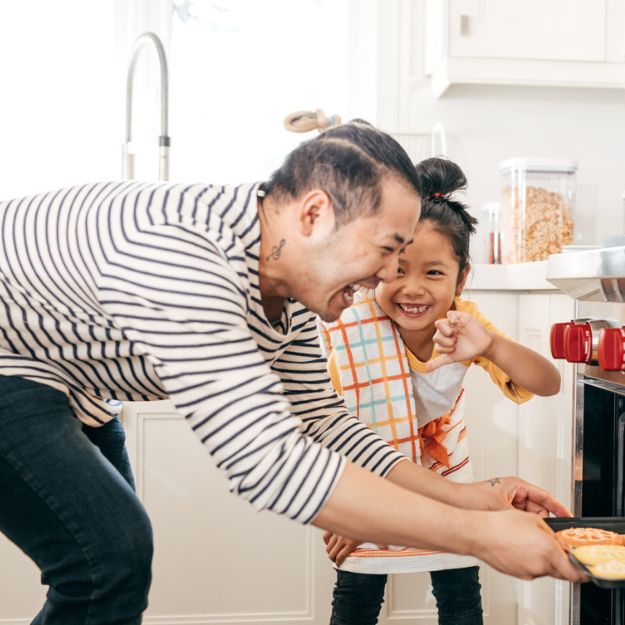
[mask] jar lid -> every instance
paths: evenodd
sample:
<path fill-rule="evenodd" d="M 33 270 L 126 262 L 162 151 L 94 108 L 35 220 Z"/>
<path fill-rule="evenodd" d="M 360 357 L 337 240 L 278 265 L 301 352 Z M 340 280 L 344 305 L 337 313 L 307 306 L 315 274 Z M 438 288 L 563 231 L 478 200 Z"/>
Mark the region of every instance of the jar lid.
<path fill-rule="evenodd" d="M 500 212 L 501 207 L 500 202 L 496 201 L 488 201 L 482 205 L 482 211 L 491 214 L 495 214 Z"/>
<path fill-rule="evenodd" d="M 543 158 L 533 158 L 521 157 L 507 159 L 501 162 L 499 166 L 500 172 L 505 173 L 512 170 L 521 170 L 531 172 L 554 173 L 574 173 L 577 169 L 577 161 L 569 159 Z"/>

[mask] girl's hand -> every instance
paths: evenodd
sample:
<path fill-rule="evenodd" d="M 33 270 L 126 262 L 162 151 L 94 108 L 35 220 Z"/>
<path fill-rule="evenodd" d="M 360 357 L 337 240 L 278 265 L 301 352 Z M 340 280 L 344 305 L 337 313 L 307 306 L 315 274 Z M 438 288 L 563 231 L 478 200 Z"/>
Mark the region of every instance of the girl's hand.
<path fill-rule="evenodd" d="M 329 557 L 339 568 L 343 562 L 359 545 L 363 541 L 356 541 L 327 531 L 323 531 L 323 538 L 324 542 L 326 545 L 326 551 Z"/>
<path fill-rule="evenodd" d="M 477 356 L 484 354 L 489 348 L 492 342 L 492 337 L 477 320 L 468 313 L 450 310 L 445 319 L 440 319 L 435 322 L 436 331 L 432 339 L 440 355 L 426 363 L 427 370 L 432 371 L 444 365 L 467 360 L 472 360 Z"/>

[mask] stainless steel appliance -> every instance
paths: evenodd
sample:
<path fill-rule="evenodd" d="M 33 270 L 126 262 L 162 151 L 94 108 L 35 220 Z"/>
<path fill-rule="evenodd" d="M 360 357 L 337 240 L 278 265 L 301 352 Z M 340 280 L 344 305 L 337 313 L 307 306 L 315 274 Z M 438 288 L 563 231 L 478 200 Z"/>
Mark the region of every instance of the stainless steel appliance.
<path fill-rule="evenodd" d="M 553 355 L 576 363 L 573 478 L 574 488 L 574 515 L 588 517 L 624 517 L 625 423 L 625 303 L 625 244 L 582 252 L 572 252 L 551 256 L 548 261 L 547 280 L 576 300 L 576 320 L 564 320 L 551 329 L 551 346 Z M 571 595 L 571 625 L 625 625 L 625 591 L 601 589 L 591 583 L 575 586 Z"/>

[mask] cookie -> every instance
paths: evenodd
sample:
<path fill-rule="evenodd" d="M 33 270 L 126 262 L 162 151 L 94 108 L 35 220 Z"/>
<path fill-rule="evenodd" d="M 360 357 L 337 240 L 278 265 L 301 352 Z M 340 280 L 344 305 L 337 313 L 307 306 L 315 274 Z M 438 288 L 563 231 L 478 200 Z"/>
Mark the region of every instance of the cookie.
<path fill-rule="evenodd" d="M 601 563 L 594 566 L 590 567 L 590 571 L 595 577 L 607 579 L 625 579 L 625 561 L 619 560 L 610 560 L 610 561 Z"/>
<path fill-rule="evenodd" d="M 613 561 L 625 563 L 625 546 L 619 545 L 586 545 L 571 549 L 572 555 L 579 561 L 587 566 L 591 567 Z"/>
<path fill-rule="evenodd" d="M 589 527 L 574 527 L 557 532 L 556 535 L 563 545 L 570 548 L 588 545 L 623 545 L 623 536 L 612 531 Z"/>

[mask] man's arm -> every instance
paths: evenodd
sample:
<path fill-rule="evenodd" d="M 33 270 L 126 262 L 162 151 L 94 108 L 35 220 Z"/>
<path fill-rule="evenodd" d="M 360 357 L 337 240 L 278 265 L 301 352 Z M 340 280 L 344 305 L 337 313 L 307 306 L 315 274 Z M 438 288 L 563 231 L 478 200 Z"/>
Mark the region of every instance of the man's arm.
<path fill-rule="evenodd" d="M 548 575 L 575 582 L 582 581 L 583 577 L 572 565 L 554 535 L 538 515 L 516 510 L 489 512 L 459 509 L 411 492 L 387 480 L 381 479 L 353 465 L 348 464 L 330 498 L 312 523 L 335 533 L 363 541 L 367 540 L 382 544 L 401 544 L 476 556 L 502 572 L 526 579 Z"/>
<path fill-rule="evenodd" d="M 560 517 L 571 516 L 571 512 L 546 491 L 516 477 L 495 478 L 469 484 L 454 483 L 431 471 L 410 462 L 397 463 L 387 476 L 388 480 L 408 490 L 444 503 L 467 509 L 493 511 L 514 507 L 546 516 L 550 513 Z"/>

